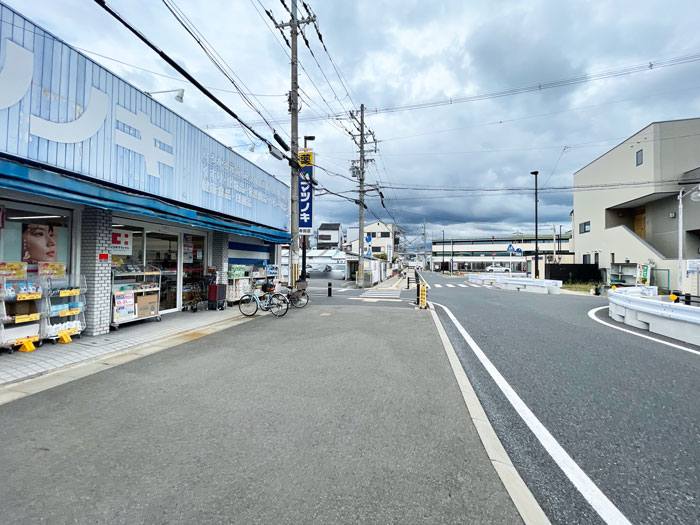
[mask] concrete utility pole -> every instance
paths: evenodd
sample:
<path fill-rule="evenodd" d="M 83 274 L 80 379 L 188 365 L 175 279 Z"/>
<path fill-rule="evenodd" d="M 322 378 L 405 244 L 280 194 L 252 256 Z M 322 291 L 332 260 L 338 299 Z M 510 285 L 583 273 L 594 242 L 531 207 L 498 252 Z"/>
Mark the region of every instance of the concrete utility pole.
<path fill-rule="evenodd" d="M 289 111 L 291 115 L 291 158 L 297 163 L 299 148 L 298 139 L 298 48 L 297 44 L 299 25 L 314 22 L 315 16 L 300 20 L 297 17 L 297 0 L 291 0 L 291 18 L 289 23 L 276 24 L 277 28 L 290 28 L 291 44 L 291 87 L 289 99 Z M 296 276 L 299 259 L 299 227 L 298 223 L 299 207 L 299 177 L 297 165 L 291 165 L 291 171 L 290 194 L 291 192 L 290 222 L 291 238 L 289 254 L 289 282 L 293 285 L 296 280 Z"/>
<path fill-rule="evenodd" d="M 424 218 L 423 225 L 423 269 L 426 270 L 427 268 L 427 256 L 426 237 L 425 220 Z M 431 257 L 431 265 L 432 263 L 432 255 Z"/>
<path fill-rule="evenodd" d="M 364 125 L 364 104 L 361 104 L 360 121 L 360 153 L 359 172 L 358 176 L 359 180 L 359 198 L 360 202 L 359 209 L 359 263 L 358 268 L 359 280 L 358 285 L 360 289 L 364 288 L 364 197 L 365 159 L 364 157 L 365 153 L 364 148 L 365 144 Z"/>

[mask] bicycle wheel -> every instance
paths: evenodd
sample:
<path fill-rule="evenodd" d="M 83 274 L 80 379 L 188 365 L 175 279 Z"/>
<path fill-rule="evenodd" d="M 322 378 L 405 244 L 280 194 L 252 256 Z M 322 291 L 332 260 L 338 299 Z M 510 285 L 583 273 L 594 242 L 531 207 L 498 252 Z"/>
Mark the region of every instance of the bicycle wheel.
<path fill-rule="evenodd" d="M 289 303 L 286 297 L 279 293 L 274 293 L 269 299 L 268 304 L 268 308 L 271 313 L 277 317 L 283 317 L 287 312 L 289 307 Z"/>
<path fill-rule="evenodd" d="M 290 297 L 290 302 L 294 307 L 298 308 L 302 308 L 307 305 L 310 299 L 309 296 L 305 290 L 301 290 L 291 294 Z"/>
<path fill-rule="evenodd" d="M 248 316 L 254 316 L 258 309 L 257 301 L 253 296 L 249 294 L 244 294 L 241 298 L 239 302 L 239 309 L 243 315 Z"/>

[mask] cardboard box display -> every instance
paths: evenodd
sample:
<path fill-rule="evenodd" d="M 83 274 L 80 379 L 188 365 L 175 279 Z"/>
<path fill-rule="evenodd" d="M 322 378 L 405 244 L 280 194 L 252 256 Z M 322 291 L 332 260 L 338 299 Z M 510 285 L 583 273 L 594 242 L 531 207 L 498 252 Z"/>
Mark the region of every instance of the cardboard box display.
<path fill-rule="evenodd" d="M 23 315 L 35 313 L 38 311 L 36 307 L 35 301 L 19 301 L 17 302 L 7 302 L 5 303 L 7 315 L 12 316 L 19 315 Z"/>
<path fill-rule="evenodd" d="M 137 315 L 139 318 L 152 316 L 158 313 L 158 294 L 145 294 L 137 296 L 136 300 L 137 304 Z"/>

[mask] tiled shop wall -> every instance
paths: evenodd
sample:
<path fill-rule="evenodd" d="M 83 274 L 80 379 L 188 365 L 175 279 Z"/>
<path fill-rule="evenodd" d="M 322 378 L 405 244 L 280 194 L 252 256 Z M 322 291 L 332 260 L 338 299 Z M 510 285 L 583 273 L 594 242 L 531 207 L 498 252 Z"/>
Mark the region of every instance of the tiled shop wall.
<path fill-rule="evenodd" d="M 99 254 L 109 254 L 112 219 L 112 211 L 93 208 L 85 208 L 82 213 L 81 236 L 81 272 L 86 278 L 88 290 L 86 296 L 87 307 L 86 314 L 86 335 L 98 335 L 108 333 L 110 326 L 111 304 L 111 263 L 109 259 L 99 260 Z"/>

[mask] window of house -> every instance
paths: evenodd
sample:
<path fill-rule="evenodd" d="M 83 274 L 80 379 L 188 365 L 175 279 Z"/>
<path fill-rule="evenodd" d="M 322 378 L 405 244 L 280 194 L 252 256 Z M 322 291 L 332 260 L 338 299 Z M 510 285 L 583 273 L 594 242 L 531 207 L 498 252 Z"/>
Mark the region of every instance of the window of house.
<path fill-rule="evenodd" d="M 379 235 L 383 238 L 389 238 L 390 236 L 390 232 L 381 232 L 381 235 Z"/>
<path fill-rule="evenodd" d="M 611 253 L 610 256 L 610 261 L 611 263 L 615 263 L 615 253 Z"/>
<path fill-rule="evenodd" d="M 377 232 L 370 232 L 369 234 L 372 238 L 376 238 L 377 234 Z"/>
<path fill-rule="evenodd" d="M 643 162 L 643 150 L 638 150 L 636 153 L 636 166 L 638 166 L 642 164 Z"/>
<path fill-rule="evenodd" d="M 594 262 L 597 266 L 599 263 L 599 253 L 596 252 L 594 255 Z"/>
<path fill-rule="evenodd" d="M 319 240 L 324 240 L 329 241 L 331 240 L 331 236 L 329 235 L 320 235 L 318 236 Z"/>
<path fill-rule="evenodd" d="M 380 247 L 372 247 L 372 252 L 374 253 L 383 251 L 382 250 L 382 248 Z"/>
<path fill-rule="evenodd" d="M 587 222 L 580 223 L 579 226 L 579 233 L 585 233 L 590 232 L 590 221 L 585 221 Z"/>
<path fill-rule="evenodd" d="M 583 264 L 590 264 L 590 254 L 586 254 L 584 255 L 583 256 Z"/>

